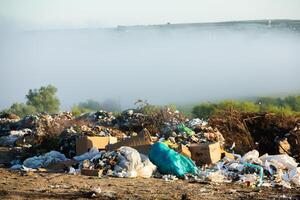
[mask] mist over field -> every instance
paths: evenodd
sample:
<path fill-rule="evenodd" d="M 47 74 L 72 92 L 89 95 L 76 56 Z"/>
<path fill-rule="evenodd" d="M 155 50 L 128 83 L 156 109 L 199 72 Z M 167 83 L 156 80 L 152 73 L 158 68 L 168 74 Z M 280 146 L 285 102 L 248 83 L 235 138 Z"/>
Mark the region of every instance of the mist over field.
<path fill-rule="evenodd" d="M 62 103 L 61 109 L 68 109 L 74 104 L 91 98 L 100 101 L 110 98 L 119 99 L 123 108 L 132 107 L 135 99 L 146 99 L 152 104 L 184 103 L 233 98 L 280 94 L 299 93 L 300 85 L 300 39 L 299 20 L 291 24 L 287 21 L 273 24 L 265 21 L 263 22 L 245 22 L 202 24 L 193 24 L 121 27 L 112 28 L 31 31 L 19 31 L 2 25 L 0 35 L 0 90 L 1 94 L 0 109 L 8 107 L 14 102 L 20 102 L 25 101 L 24 97 L 30 88 L 37 88 L 43 85 L 52 84 L 58 88 L 58 96 Z"/>

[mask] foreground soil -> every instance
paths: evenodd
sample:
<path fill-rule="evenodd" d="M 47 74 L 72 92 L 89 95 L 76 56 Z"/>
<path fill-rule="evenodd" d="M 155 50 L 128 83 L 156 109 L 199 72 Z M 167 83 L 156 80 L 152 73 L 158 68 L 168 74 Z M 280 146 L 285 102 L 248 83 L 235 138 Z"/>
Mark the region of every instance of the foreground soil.
<path fill-rule="evenodd" d="M 148 179 L 137 178 L 133 179 L 117 178 L 101 178 L 78 175 L 73 175 L 60 173 L 40 172 L 29 172 L 11 171 L 4 168 L 0 168 L 0 199 L 88 199 L 92 198 L 99 199 L 186 199 L 265 199 L 300 199 L 300 189 L 266 188 L 257 189 L 246 187 L 234 183 L 226 184 L 194 183 L 185 180 L 179 180 L 171 182 L 167 182 L 161 179 L 152 178 Z M 93 189 L 101 187 L 101 192 L 94 194 Z"/>

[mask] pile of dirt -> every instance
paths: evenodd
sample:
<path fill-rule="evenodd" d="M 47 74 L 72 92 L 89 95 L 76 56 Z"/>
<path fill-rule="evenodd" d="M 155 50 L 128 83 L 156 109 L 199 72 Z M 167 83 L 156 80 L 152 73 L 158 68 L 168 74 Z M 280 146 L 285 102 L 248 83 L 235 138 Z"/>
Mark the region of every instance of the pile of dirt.
<path fill-rule="evenodd" d="M 234 110 L 225 110 L 227 111 L 220 112 L 216 114 L 209 119 L 209 124 L 213 127 L 218 128 L 224 137 L 226 142 L 225 146 L 228 148 L 235 143 L 235 150 L 239 153 L 243 154 L 253 149 L 257 149 L 261 153 L 278 154 L 284 152 L 297 157 L 294 150 L 299 149 L 300 141 L 300 132 L 294 128 L 300 121 L 300 116 L 290 116 L 278 115 L 271 113 L 258 113 L 242 112 Z M 283 147 L 283 141 L 287 141 L 291 149 Z"/>

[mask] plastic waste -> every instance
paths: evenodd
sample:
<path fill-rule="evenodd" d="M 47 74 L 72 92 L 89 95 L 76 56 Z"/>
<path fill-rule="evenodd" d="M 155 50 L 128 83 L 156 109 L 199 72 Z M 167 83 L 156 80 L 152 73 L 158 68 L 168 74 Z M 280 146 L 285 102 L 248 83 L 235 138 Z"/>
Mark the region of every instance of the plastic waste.
<path fill-rule="evenodd" d="M 293 184 L 299 187 L 300 185 L 300 167 L 296 168 L 295 168 L 289 171 L 288 175 L 289 177 L 289 181 Z"/>
<path fill-rule="evenodd" d="M 244 166 L 252 168 L 258 170 L 259 176 L 259 177 L 258 181 L 256 185 L 259 187 L 262 186 L 263 182 L 263 178 L 264 174 L 263 169 L 261 166 L 249 163 L 244 162 L 243 164 Z"/>
<path fill-rule="evenodd" d="M 120 148 L 120 153 L 118 157 L 119 162 L 117 164 L 114 168 L 114 172 L 115 176 L 121 177 L 132 178 L 137 177 L 150 178 L 156 170 L 156 166 L 150 161 L 148 157 L 140 153 L 135 149 L 128 147 L 125 146 Z"/>
<path fill-rule="evenodd" d="M 50 151 L 44 155 L 31 157 L 32 158 L 27 158 L 23 163 L 24 166 L 29 168 L 33 168 L 34 169 L 42 167 L 47 168 L 49 164 L 67 160 L 67 159 L 64 154 L 61 153 L 57 151 Z"/>
<path fill-rule="evenodd" d="M 242 170 L 243 172 L 244 166 L 245 165 L 235 162 L 233 163 L 232 163 L 227 166 L 228 168 L 228 169 L 237 171 L 241 172 Z"/>
<path fill-rule="evenodd" d="M 262 163 L 262 162 L 259 158 L 259 152 L 257 150 L 254 150 L 250 151 L 245 154 L 244 155 L 242 158 L 242 160 L 243 162 L 256 163 L 261 165 Z"/>
<path fill-rule="evenodd" d="M 291 170 L 297 167 L 298 165 L 298 164 L 295 160 L 295 159 L 291 157 L 286 154 L 281 154 L 277 155 L 268 155 L 260 158 L 264 164 L 267 160 L 272 165 L 278 169 L 286 169 Z"/>
<path fill-rule="evenodd" d="M 192 160 L 191 159 L 180 154 L 171 149 L 166 145 L 160 142 L 155 142 L 157 143 L 153 144 L 149 152 L 149 157 L 151 162 L 155 164 L 160 172 L 163 174 L 172 174 L 182 178 L 188 173 L 193 174 L 197 174 L 198 170 L 196 166 Z"/>
<path fill-rule="evenodd" d="M 96 148 L 94 147 L 90 149 L 89 152 L 87 152 L 81 155 L 73 157 L 73 159 L 74 159 L 80 162 L 81 161 L 86 160 L 90 160 L 99 154 L 99 150 Z"/>
<path fill-rule="evenodd" d="M 188 123 L 189 128 L 190 127 L 194 127 L 200 125 L 205 126 L 209 123 L 206 121 L 204 121 L 198 118 L 193 118 L 195 119 L 191 119 Z"/>
<path fill-rule="evenodd" d="M 24 130 L 13 131 L 15 130 L 9 132 L 11 133 L 9 135 L 0 137 L 0 146 L 13 146 L 16 141 L 20 138 L 21 138 L 25 135 L 30 133 L 33 131 L 30 129 L 22 129 Z"/>
<path fill-rule="evenodd" d="M 177 125 L 179 126 L 177 127 L 180 132 L 185 132 L 188 136 L 192 136 L 196 133 L 194 131 L 184 125 L 185 124 L 179 124 L 181 125 Z"/>
<path fill-rule="evenodd" d="M 148 157 L 142 154 L 140 154 L 142 163 L 143 163 L 143 167 L 139 168 L 137 171 L 138 176 L 141 177 L 146 178 L 150 178 L 156 170 L 157 168 L 149 159 Z"/>

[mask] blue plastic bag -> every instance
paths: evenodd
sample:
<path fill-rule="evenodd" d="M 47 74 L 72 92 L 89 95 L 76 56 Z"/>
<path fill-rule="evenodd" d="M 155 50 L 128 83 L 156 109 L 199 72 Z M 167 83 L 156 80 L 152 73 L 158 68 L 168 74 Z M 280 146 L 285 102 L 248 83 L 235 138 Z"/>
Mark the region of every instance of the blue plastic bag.
<path fill-rule="evenodd" d="M 259 187 L 262 186 L 263 182 L 263 178 L 264 174 L 263 168 L 261 166 L 245 162 L 243 162 L 243 165 L 247 167 L 249 167 L 255 169 L 259 171 L 259 179 L 257 184 L 255 184 Z"/>
<path fill-rule="evenodd" d="M 189 173 L 192 174 L 197 174 L 198 170 L 196 166 L 193 161 L 189 158 L 182 155 L 176 152 L 172 149 L 167 146 L 167 145 L 160 142 L 155 142 L 157 143 L 153 144 L 149 152 L 149 157 L 150 161 L 156 165 L 160 173 L 165 174 L 171 174 L 175 175 L 180 178 L 183 178 L 185 174 Z"/>

